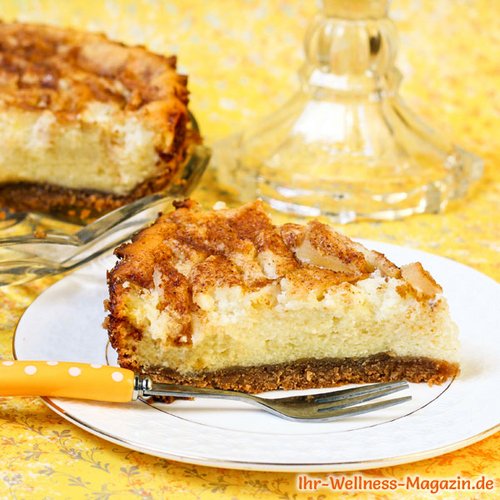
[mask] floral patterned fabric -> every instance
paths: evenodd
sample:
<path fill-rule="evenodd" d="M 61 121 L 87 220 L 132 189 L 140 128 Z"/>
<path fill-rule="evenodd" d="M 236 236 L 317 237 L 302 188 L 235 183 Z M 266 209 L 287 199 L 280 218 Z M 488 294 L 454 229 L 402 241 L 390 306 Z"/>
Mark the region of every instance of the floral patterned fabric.
<path fill-rule="evenodd" d="M 459 261 L 499 280 L 500 276 L 498 207 L 500 198 L 500 161 L 498 41 L 499 2 L 484 0 L 453 1 L 445 0 L 394 0 L 391 11 L 399 29 L 401 43 L 398 64 L 405 77 L 401 91 L 409 104 L 457 143 L 484 158 L 486 173 L 470 198 L 452 204 L 444 215 L 423 215 L 397 222 L 357 223 L 341 229 L 351 236 L 380 240 L 430 251 Z M 296 85 L 304 31 L 315 10 L 315 1 L 220 0 L 208 2 L 197 0 L 73 0 L 62 2 L 55 0 L 3 0 L 1 16 L 5 20 L 37 21 L 107 32 L 110 37 L 132 43 L 143 43 L 155 51 L 178 54 L 180 69 L 190 75 L 192 108 L 209 143 L 250 123 L 285 101 Z M 125 449 L 88 434 L 51 412 L 38 398 L 0 398 L 0 498 L 253 498 L 333 498 L 347 495 L 322 489 L 304 494 L 296 490 L 297 474 L 225 470 L 172 462 Z M 365 477 L 401 478 L 418 475 L 429 478 L 473 478 L 483 475 L 496 480 L 500 488 L 500 433 L 452 453 L 411 464 L 365 471 Z M 46 279 L 33 284 L 0 289 L 0 358 L 10 359 L 12 335 L 20 315 L 33 299 L 56 279 Z M 195 196 L 202 201 L 213 202 L 219 197 L 210 171 Z M 362 492 L 348 494 L 362 499 L 387 498 L 389 493 Z M 472 498 L 471 492 L 440 492 L 439 498 Z M 495 492 L 474 492 L 473 498 L 494 498 Z M 399 490 L 397 498 L 415 498 L 417 493 Z M 419 492 L 418 498 L 434 497 L 430 492 Z"/>

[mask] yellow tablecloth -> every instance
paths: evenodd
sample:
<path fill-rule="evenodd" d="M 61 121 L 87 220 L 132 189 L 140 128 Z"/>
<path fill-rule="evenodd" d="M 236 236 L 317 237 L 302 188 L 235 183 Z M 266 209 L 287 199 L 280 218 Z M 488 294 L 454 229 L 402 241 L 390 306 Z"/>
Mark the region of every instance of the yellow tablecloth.
<path fill-rule="evenodd" d="M 400 222 L 358 223 L 343 228 L 349 235 L 391 242 L 430 251 L 462 262 L 494 278 L 500 279 L 499 245 L 500 129 L 498 124 L 500 105 L 498 94 L 500 70 L 498 64 L 500 2 L 488 0 L 453 1 L 449 0 L 394 0 L 391 13 L 399 28 L 401 44 L 398 63 L 405 76 L 402 91 L 407 101 L 439 129 L 447 132 L 457 143 L 483 157 L 486 171 L 473 196 L 450 207 L 446 214 L 418 216 Z M 180 69 L 190 75 L 192 109 L 199 120 L 208 143 L 252 122 L 283 102 L 295 88 L 304 30 L 315 9 L 315 1 L 255 0 L 144 0 L 140 1 L 98 0 L 3 0 L 1 16 L 7 20 L 37 21 L 102 31 L 121 41 L 144 44 L 158 52 L 178 54 Z M 103 441 L 73 426 L 48 410 L 40 400 L 0 398 L 0 498 L 29 498 L 279 498 L 288 499 L 338 496 L 325 489 L 303 494 L 296 491 L 296 474 L 236 471 L 181 464 L 141 454 Z M 475 477 L 483 475 L 496 479 L 497 492 L 440 493 L 441 498 L 492 498 L 500 494 L 500 433 L 458 451 L 412 464 L 367 471 L 366 477 L 402 477 L 419 474 L 427 478 Z M 54 280 L 44 280 L 31 285 L 0 289 L 0 358 L 11 358 L 11 336 L 19 316 L 35 297 Z M 199 191 L 201 197 L 208 200 L 217 198 L 210 175 L 206 177 Z M 409 498 L 431 498 L 431 492 L 400 492 L 396 495 Z M 359 493 L 359 498 L 380 498 L 374 493 Z"/>

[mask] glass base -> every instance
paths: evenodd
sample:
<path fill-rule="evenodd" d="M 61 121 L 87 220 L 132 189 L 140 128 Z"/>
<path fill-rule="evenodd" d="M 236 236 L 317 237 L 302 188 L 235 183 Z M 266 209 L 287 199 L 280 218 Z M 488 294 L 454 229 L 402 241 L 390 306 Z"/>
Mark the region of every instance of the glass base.
<path fill-rule="evenodd" d="M 333 181 L 319 177 L 316 181 L 295 175 L 292 182 L 285 182 L 268 172 L 261 170 L 256 180 L 256 196 L 262 199 L 276 210 L 301 216 L 314 216 L 325 215 L 339 223 L 346 223 L 361 219 L 391 220 L 403 218 L 413 214 L 424 213 L 439 213 L 445 208 L 449 201 L 464 196 L 471 183 L 480 178 L 482 171 L 482 162 L 480 158 L 457 147 L 455 153 L 449 160 L 455 164 L 449 168 L 442 177 L 402 176 L 388 177 L 385 169 L 374 166 L 366 173 L 365 179 L 370 178 L 372 180 L 346 181 Z"/>
<path fill-rule="evenodd" d="M 233 136 L 214 145 L 214 162 L 221 188 L 237 201 L 245 202 L 260 198 L 276 210 L 298 216 L 326 216 L 341 224 L 361 220 L 394 220 L 421 213 L 438 213 L 444 210 L 449 201 L 465 196 L 471 185 L 481 177 L 483 170 L 483 162 L 479 157 L 456 146 L 439 170 L 412 167 L 403 175 L 401 170 L 362 161 L 357 166 L 355 162 L 343 163 L 337 157 L 335 165 L 330 164 L 324 167 L 324 172 L 336 172 L 336 178 L 332 179 L 327 175 L 311 176 L 311 161 L 307 163 L 309 175 L 302 174 L 292 167 L 286 171 L 262 165 L 258 168 L 252 168 L 242 162 L 240 146 L 243 136 Z M 351 174 L 342 180 L 341 171 L 346 171 Z"/>

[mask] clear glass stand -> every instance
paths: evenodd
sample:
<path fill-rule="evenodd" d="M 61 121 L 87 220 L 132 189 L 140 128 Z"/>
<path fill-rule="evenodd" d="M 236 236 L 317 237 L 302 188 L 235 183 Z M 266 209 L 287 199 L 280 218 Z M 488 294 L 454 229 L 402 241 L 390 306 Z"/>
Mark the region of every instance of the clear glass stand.
<path fill-rule="evenodd" d="M 472 182 L 482 175 L 482 160 L 450 142 L 428 126 L 407 107 L 398 93 L 401 76 L 394 64 L 397 45 L 397 35 L 394 25 L 387 16 L 388 0 L 322 0 L 320 13 L 310 26 L 305 37 L 306 62 L 300 71 L 301 86 L 298 92 L 281 108 L 257 125 L 226 141 L 217 148 L 215 158 L 220 183 L 234 192 L 242 202 L 259 197 L 278 210 L 305 216 L 327 215 L 342 223 L 362 218 L 379 219 L 395 219 L 422 212 L 441 212 L 449 200 L 464 196 Z"/>

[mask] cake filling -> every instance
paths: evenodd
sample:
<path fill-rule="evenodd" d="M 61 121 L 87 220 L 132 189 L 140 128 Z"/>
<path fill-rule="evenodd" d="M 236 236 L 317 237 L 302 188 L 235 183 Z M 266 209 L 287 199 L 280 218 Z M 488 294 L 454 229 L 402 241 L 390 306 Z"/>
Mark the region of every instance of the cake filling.
<path fill-rule="evenodd" d="M 402 279 L 382 278 L 377 271 L 374 276 L 354 283 L 345 283 L 329 289 L 304 291 L 301 287 L 285 278 L 254 291 L 244 291 L 241 286 L 219 288 L 192 295 L 196 310 L 191 313 L 192 331 L 191 343 L 173 346 L 181 328 L 176 311 L 167 306 L 160 308 L 164 296 L 157 273 L 156 286 L 150 290 L 130 290 L 124 304 L 130 312 L 129 319 L 132 326 L 142 332 L 142 339 L 136 344 L 136 354 L 145 360 L 146 365 L 171 368 L 186 376 L 200 370 L 215 371 L 236 366 L 271 365 L 303 359 L 342 358 L 347 352 L 351 357 L 364 358 L 384 351 L 400 357 L 445 359 L 456 363 L 458 359 L 458 344 L 455 325 L 449 318 L 445 304 L 440 297 L 425 301 L 403 300 L 396 289 L 405 283 Z"/>
<path fill-rule="evenodd" d="M 32 183 L 57 185 L 72 189 L 94 190 L 117 195 L 126 195 L 138 184 L 157 175 L 157 164 L 160 159 L 155 147 L 157 141 L 155 132 L 143 124 L 134 115 L 126 118 L 114 111 L 112 106 L 100 104 L 99 107 L 105 107 L 104 120 L 102 111 L 97 111 L 94 106 L 89 106 L 89 111 L 84 113 L 81 120 L 60 124 L 54 114 L 47 110 L 41 114 L 28 111 L 12 111 L 8 113 L 0 113 L 0 138 L 2 145 L 0 152 L 0 184 L 28 182 Z M 76 157 L 79 166 L 71 167 Z"/>

